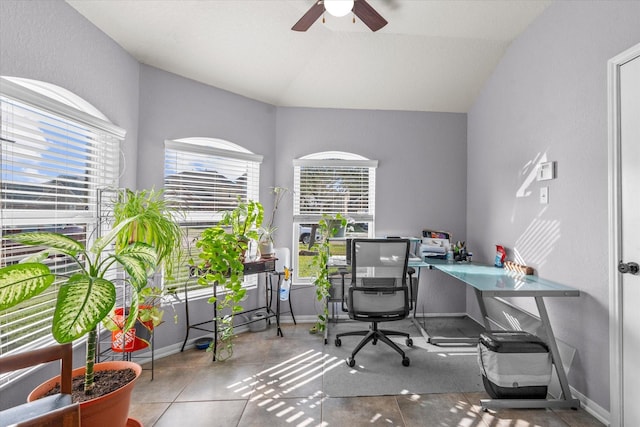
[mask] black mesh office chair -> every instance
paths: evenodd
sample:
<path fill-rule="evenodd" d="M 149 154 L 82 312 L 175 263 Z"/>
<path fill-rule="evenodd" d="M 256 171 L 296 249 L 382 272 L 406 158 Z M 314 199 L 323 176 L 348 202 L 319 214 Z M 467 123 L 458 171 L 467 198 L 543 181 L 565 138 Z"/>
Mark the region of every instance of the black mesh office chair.
<path fill-rule="evenodd" d="M 347 364 L 352 368 L 355 364 L 355 356 L 370 340 L 374 345 L 380 340 L 396 350 L 402 357 L 403 366 L 409 366 L 410 360 L 396 343 L 390 340 L 387 336 L 405 336 L 407 346 L 411 347 L 413 342 L 408 333 L 378 329 L 378 323 L 392 321 L 401 320 L 407 317 L 410 311 L 409 290 L 407 283 L 407 268 L 410 242 L 406 239 L 354 239 L 352 243 L 351 258 L 352 279 L 349 289 L 347 305 L 350 318 L 358 321 L 371 322 L 370 330 L 349 332 L 336 335 L 335 346 L 341 346 L 341 338 L 347 336 L 364 336 L 347 360 Z"/>

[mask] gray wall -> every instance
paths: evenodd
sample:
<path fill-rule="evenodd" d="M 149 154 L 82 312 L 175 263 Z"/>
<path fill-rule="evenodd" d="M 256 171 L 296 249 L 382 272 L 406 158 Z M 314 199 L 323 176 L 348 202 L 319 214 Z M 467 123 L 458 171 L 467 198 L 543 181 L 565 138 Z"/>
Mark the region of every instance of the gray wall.
<path fill-rule="evenodd" d="M 31 1 L 1 0 L 0 8 L 0 75 L 26 78 L 45 81 L 62 87 L 73 92 L 93 105 L 104 114 L 115 124 L 125 129 L 127 133 L 122 149 L 128 165 L 122 172 L 121 185 L 134 187 L 137 157 L 139 65 L 137 61 L 71 7 L 61 0 L 37 0 Z"/>
<path fill-rule="evenodd" d="M 572 386 L 604 408 L 609 408 L 608 275 L 607 158 L 607 91 L 606 68 L 607 60 L 640 41 L 640 2 L 555 2 L 510 47 L 468 114 L 468 136 L 467 227 L 469 243 L 484 261 L 492 262 L 496 243 L 505 245 L 511 254 L 519 253 L 525 263 L 535 267 L 539 276 L 578 288 L 582 291 L 582 297 L 548 300 L 548 309 L 557 337 L 578 350 L 568 379 Z M 527 181 L 535 163 L 542 156 L 557 163 L 557 179 L 545 182 Z M 538 203 L 539 188 L 549 186 L 550 204 L 542 205 Z"/>
<path fill-rule="evenodd" d="M 137 155 L 139 63 L 125 52 L 114 42 L 61 0 L 25 1 L 1 0 L 0 5 L 0 75 L 20 77 L 40 80 L 55 84 L 71 91 L 85 99 L 110 118 L 113 123 L 127 130 L 126 140 L 122 147 L 128 166 L 123 172 L 121 180 L 122 185 L 134 187 Z M 22 379 L 15 385 L 1 391 L 0 408 L 5 408 L 24 402 L 28 393 L 38 384 L 59 371 L 48 367 Z M 82 365 L 84 357 L 83 345 L 74 354 L 75 366 Z"/>
<path fill-rule="evenodd" d="M 462 241 L 466 238 L 466 114 L 296 108 L 278 108 L 276 152 L 279 156 L 274 180 L 277 185 L 293 188 L 293 159 L 321 151 L 348 151 L 379 161 L 376 173 L 376 232 L 377 236 L 392 235 L 419 236 L 422 229 L 431 227 L 450 231 Z M 422 274 L 418 307 L 428 312 L 465 312 L 463 285 L 447 279 L 435 280 L 428 274 Z M 292 246 L 291 231 L 292 203 L 279 208 L 278 219 L 279 231 L 277 243 Z M 315 314 L 311 304 L 314 300 L 313 289 L 295 296 L 295 313 Z"/>
<path fill-rule="evenodd" d="M 163 167 L 157 167 L 164 164 L 164 140 L 190 137 L 207 137 L 224 139 L 240 145 L 253 152 L 264 156 L 261 172 L 261 187 L 260 199 L 270 202 L 269 189 L 273 181 L 273 172 L 275 165 L 275 127 L 276 107 L 187 79 L 149 66 L 140 65 L 140 87 L 139 138 L 138 151 L 140 159 L 137 165 L 138 188 L 161 188 L 163 184 Z"/>

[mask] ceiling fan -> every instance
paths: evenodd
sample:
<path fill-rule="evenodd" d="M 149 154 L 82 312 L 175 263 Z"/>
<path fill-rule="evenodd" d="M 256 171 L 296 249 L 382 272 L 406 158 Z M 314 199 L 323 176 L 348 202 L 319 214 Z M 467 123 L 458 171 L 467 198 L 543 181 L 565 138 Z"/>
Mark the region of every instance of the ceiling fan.
<path fill-rule="evenodd" d="M 292 30 L 302 32 L 307 31 L 314 22 L 326 11 L 335 16 L 343 16 L 351 12 L 357 17 L 374 32 L 385 26 L 388 22 L 365 0 L 355 0 L 351 1 L 339 0 L 317 0 L 314 4 L 300 19 L 292 28 Z M 337 7 L 336 12 L 333 12 L 333 6 Z"/>

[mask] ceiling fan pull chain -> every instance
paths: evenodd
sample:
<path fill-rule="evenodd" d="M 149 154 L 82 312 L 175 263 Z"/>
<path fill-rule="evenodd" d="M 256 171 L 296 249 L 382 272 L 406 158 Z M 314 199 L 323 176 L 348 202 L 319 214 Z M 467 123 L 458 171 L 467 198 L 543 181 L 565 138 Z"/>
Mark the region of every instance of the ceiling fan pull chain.
<path fill-rule="evenodd" d="M 355 14 L 352 14 L 352 22 L 354 25 L 356 21 Z"/>
<path fill-rule="evenodd" d="M 324 25 L 325 21 L 325 15 L 323 12 L 322 18 L 322 22 Z"/>

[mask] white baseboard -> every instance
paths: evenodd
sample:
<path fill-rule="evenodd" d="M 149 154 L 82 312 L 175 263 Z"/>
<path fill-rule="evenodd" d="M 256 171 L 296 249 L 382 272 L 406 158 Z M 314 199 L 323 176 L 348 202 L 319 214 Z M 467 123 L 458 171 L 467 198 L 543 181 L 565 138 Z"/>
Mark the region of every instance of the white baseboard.
<path fill-rule="evenodd" d="M 610 424 L 610 412 L 606 410 L 596 403 L 588 398 L 584 395 L 576 390 L 572 387 L 570 387 L 571 392 L 574 397 L 580 400 L 582 408 L 591 415 L 607 426 L 611 425 Z"/>

